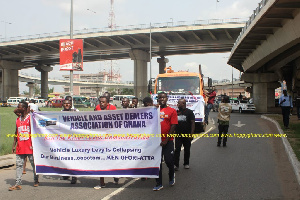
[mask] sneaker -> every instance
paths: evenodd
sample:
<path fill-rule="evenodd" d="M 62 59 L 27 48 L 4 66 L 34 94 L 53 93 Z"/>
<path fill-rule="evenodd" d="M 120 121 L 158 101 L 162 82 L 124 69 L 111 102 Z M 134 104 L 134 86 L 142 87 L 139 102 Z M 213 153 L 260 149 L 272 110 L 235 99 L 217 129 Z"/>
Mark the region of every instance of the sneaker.
<path fill-rule="evenodd" d="M 223 146 L 224 147 L 226 147 L 226 143 L 224 141 Z"/>
<path fill-rule="evenodd" d="M 171 186 L 174 186 L 175 184 L 175 178 L 174 176 L 173 180 L 169 181 L 169 185 Z"/>
<path fill-rule="evenodd" d="M 221 142 L 220 144 L 218 141 L 217 146 L 220 147 Z"/>
<path fill-rule="evenodd" d="M 40 182 L 36 181 L 33 186 L 36 187 L 40 186 L 39 185 L 39 183 Z"/>
<path fill-rule="evenodd" d="M 178 168 L 175 164 L 174 166 L 174 170 L 177 171 L 179 171 L 179 166 Z"/>
<path fill-rule="evenodd" d="M 11 191 L 16 190 L 20 190 L 23 188 L 19 185 L 15 185 L 13 186 L 12 186 L 7 190 Z"/>
<path fill-rule="evenodd" d="M 76 184 L 77 182 L 77 177 L 72 177 L 71 182 L 71 184 Z"/>
<path fill-rule="evenodd" d="M 184 166 L 185 169 L 189 169 L 190 168 L 189 165 L 184 165 Z"/>
<path fill-rule="evenodd" d="M 163 187 L 162 185 L 156 185 L 153 189 L 153 191 L 158 191 L 164 188 Z"/>
<path fill-rule="evenodd" d="M 97 190 L 100 189 L 102 188 L 100 187 L 102 186 L 98 185 L 93 188 Z"/>
<path fill-rule="evenodd" d="M 95 186 L 94 189 L 99 190 L 97 189 L 105 188 L 105 184 L 103 185 L 100 186 L 100 185 Z"/>

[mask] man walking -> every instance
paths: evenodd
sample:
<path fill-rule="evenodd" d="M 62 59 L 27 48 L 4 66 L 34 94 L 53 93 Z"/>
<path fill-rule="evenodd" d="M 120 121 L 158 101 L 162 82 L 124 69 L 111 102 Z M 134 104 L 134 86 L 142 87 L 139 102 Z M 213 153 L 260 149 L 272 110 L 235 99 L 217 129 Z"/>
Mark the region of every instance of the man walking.
<path fill-rule="evenodd" d="M 208 96 L 207 104 L 205 108 L 205 122 L 208 126 L 208 121 L 209 113 L 213 106 L 215 97 L 216 97 L 216 93 L 214 88 L 212 88 L 212 91 L 208 93 L 204 94 L 206 95 L 207 98 Z"/>
<path fill-rule="evenodd" d="M 186 108 L 186 100 L 184 99 L 179 99 L 178 102 L 178 109 L 177 113 L 178 117 L 178 125 L 176 126 L 176 130 L 175 132 L 177 136 L 175 139 L 175 154 L 174 165 L 175 171 L 178 171 L 179 167 L 180 154 L 182 144 L 184 147 L 184 164 L 183 164 L 185 169 L 189 169 L 189 163 L 190 153 L 191 143 L 195 129 L 195 118 L 194 114 L 191 110 Z"/>
<path fill-rule="evenodd" d="M 281 104 L 282 112 L 284 127 L 287 129 L 289 129 L 289 123 L 290 111 L 293 106 L 292 104 L 291 95 L 290 97 L 287 93 L 287 90 L 283 90 L 283 95 L 280 97 L 279 102 L 280 106 Z"/>
<path fill-rule="evenodd" d="M 95 111 L 106 110 L 116 110 L 116 107 L 112 105 L 109 104 L 108 101 L 109 103 L 109 98 L 106 97 L 108 96 L 100 96 L 99 98 L 99 102 L 98 107 L 100 107 L 96 110 L 95 108 Z M 100 177 L 100 185 L 95 186 L 94 189 L 99 189 L 105 187 L 104 177 Z M 118 178 L 114 178 L 115 185 L 116 183 L 117 185 L 119 180 Z"/>
<path fill-rule="evenodd" d="M 160 106 L 160 110 L 161 128 L 161 138 L 162 142 L 160 144 L 162 147 L 162 159 L 164 156 L 164 160 L 166 164 L 169 169 L 169 185 L 172 186 L 175 184 L 174 163 L 174 145 L 173 140 L 174 138 L 169 135 L 174 133 L 176 126 L 176 124 L 178 124 L 177 114 L 176 110 L 168 106 L 167 105 L 167 94 L 163 92 L 162 92 L 158 94 L 158 102 Z M 156 186 L 152 189 L 156 191 L 163 189 L 162 180 L 162 163 L 161 161 L 159 175 L 159 178 L 156 179 Z"/>
<path fill-rule="evenodd" d="M 223 144 L 224 148 L 226 146 L 228 129 L 229 129 L 229 125 L 230 115 L 232 110 L 232 106 L 229 103 L 230 101 L 228 96 L 224 96 L 222 100 L 222 103 L 219 104 L 218 113 L 218 123 L 219 123 L 218 127 L 219 131 L 219 135 L 218 139 L 217 146 L 221 146 L 220 145 L 222 141 L 222 135 L 223 137 Z"/>
<path fill-rule="evenodd" d="M 28 110 L 28 105 L 26 101 L 19 103 L 17 109 L 16 113 L 17 112 L 21 114 L 21 116 L 17 118 L 16 123 L 16 128 L 14 140 L 12 148 L 12 153 L 16 152 L 16 183 L 15 185 L 10 187 L 9 191 L 17 190 L 21 190 L 22 189 L 21 184 L 22 172 L 23 170 L 24 160 L 27 156 L 33 168 L 34 182 L 34 187 L 38 187 L 39 185 L 38 179 L 38 175 L 36 175 L 35 170 L 33 155 L 33 148 L 31 138 L 30 117 Z"/>

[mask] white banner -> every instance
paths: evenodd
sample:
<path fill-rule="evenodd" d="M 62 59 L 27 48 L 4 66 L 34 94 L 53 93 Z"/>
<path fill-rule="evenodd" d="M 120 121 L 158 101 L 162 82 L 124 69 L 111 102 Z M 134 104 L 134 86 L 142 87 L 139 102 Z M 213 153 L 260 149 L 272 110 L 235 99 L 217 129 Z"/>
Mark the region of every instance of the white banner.
<path fill-rule="evenodd" d="M 145 108 L 88 112 L 36 112 L 31 114 L 31 122 L 33 149 L 37 174 L 105 177 L 142 177 L 157 178 L 159 174 L 159 170 L 161 159 L 161 152 L 160 141 L 161 143 L 160 130 L 159 111 L 153 107 Z"/>

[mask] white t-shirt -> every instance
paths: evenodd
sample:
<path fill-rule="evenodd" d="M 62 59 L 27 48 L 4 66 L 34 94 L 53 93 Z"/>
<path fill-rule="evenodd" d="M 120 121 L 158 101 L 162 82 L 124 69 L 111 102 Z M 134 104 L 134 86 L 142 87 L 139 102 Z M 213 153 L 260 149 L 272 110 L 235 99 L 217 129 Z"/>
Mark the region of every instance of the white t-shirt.
<path fill-rule="evenodd" d="M 39 106 L 33 103 L 29 103 L 30 110 L 33 110 L 35 112 L 40 111 L 38 110 L 39 108 L 37 107 Z"/>

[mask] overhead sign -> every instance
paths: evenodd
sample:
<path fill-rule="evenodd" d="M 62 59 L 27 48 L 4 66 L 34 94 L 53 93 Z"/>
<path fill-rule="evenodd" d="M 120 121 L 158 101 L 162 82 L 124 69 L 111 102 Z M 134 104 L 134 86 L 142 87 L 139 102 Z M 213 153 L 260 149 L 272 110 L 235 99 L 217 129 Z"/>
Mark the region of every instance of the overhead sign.
<path fill-rule="evenodd" d="M 37 174 L 70 176 L 114 177 L 142 177 L 157 178 L 159 174 L 159 170 L 161 159 L 161 148 L 160 144 L 161 140 L 159 116 L 159 109 L 152 107 L 121 110 L 114 110 L 94 112 L 37 112 L 31 113 L 31 133 L 36 170 Z"/>
<path fill-rule="evenodd" d="M 83 71 L 83 40 L 81 39 L 61 39 L 60 42 L 60 70 L 66 70 Z"/>

